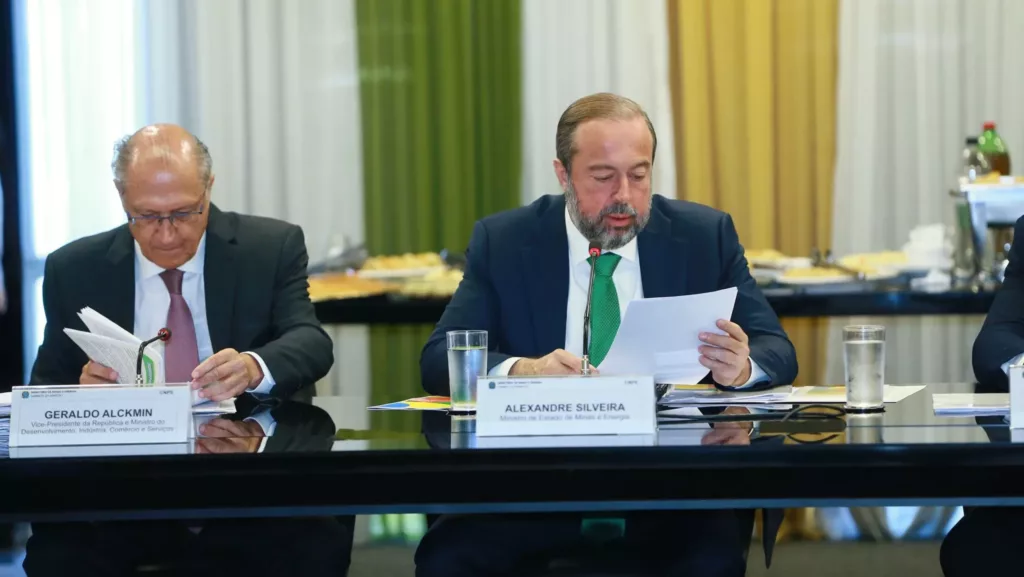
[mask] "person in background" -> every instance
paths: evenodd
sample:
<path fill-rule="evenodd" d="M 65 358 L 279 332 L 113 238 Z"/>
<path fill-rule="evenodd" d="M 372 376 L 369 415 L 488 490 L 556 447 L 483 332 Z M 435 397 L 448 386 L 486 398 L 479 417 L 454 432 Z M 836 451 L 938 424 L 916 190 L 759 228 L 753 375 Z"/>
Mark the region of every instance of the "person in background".
<path fill-rule="evenodd" d="M 604 251 L 597 260 L 591 323 L 591 362 L 599 370 L 630 300 L 704 293 L 732 287 L 739 289 L 732 318 L 717 321 L 721 334 L 700 334 L 699 362 L 709 370 L 709 380 L 726 389 L 791 384 L 799 370 L 794 347 L 751 276 L 731 216 L 708 207 L 651 194 L 657 138 L 648 115 L 634 101 L 612 94 L 595 94 L 576 101 L 565 110 L 557 126 L 555 171 L 564 194 L 545 196 L 528 206 L 491 216 L 476 223 L 468 246 L 465 276 L 421 354 L 423 388 L 431 394 L 449 395 L 446 331 L 479 329 L 489 331 L 488 369 L 491 375 L 553 375 L 581 373 L 584 311 L 590 275 L 588 244 L 598 241 Z M 418 576 L 511 575 L 528 556 L 577 547 L 582 532 L 579 516 L 466 516 L 443 516 L 429 529 L 416 554 Z M 740 522 L 736 511 L 628 514 L 624 534 L 634 548 L 662 561 L 664 575 L 743 576 L 752 521 Z M 780 517 L 766 514 L 765 541 L 768 560 Z"/>
<path fill-rule="evenodd" d="M 1024 216 L 1016 222 L 1003 283 L 997 293 L 973 346 L 972 359 L 974 373 L 979 382 L 989 387 L 1008 390 L 1007 368 L 1024 357 Z"/>
<path fill-rule="evenodd" d="M 1009 391 L 1008 369 L 1010 365 L 1019 363 L 1024 357 L 1024 216 L 1016 222 L 1003 283 L 999 289 L 973 346 L 972 361 L 975 376 L 982 387 L 991 391 Z M 946 577 L 955 577 L 1006 573 L 1017 561 L 1016 547 L 1024 538 L 1024 508 L 1006 507 L 964 507 L 964 516 L 950 531 L 943 542 L 940 553 L 941 566 Z"/>
<path fill-rule="evenodd" d="M 307 254 L 302 229 L 285 222 L 221 211 L 210 201 L 215 180 L 209 150 L 198 138 L 174 124 L 146 126 L 117 144 L 113 163 L 114 183 L 128 222 L 112 230 L 75 241 L 47 256 L 43 284 L 44 338 L 31 373 L 31 385 L 115 383 L 121 375 L 92 361 L 63 333 L 64 328 L 86 329 L 76 313 L 88 306 L 143 340 L 153 337 L 164 326 L 173 333 L 164 348 L 165 382 L 188 382 L 206 399 L 217 401 L 250 392 L 288 398 L 308 391 L 333 365 L 333 343 L 318 322 L 308 295 Z M 294 575 L 342 575 L 347 567 L 351 534 L 336 518 L 248 520 L 244 523 L 209 522 L 195 528 L 173 521 L 35 524 L 24 564 L 27 575 L 128 575 L 154 555 L 173 566 L 182 561 L 180 544 L 195 538 L 221 553 L 187 565 L 191 574 Z M 231 487 L 183 489 L 229 491 Z M 260 479 L 239 479 L 247 483 L 259 483 Z"/>

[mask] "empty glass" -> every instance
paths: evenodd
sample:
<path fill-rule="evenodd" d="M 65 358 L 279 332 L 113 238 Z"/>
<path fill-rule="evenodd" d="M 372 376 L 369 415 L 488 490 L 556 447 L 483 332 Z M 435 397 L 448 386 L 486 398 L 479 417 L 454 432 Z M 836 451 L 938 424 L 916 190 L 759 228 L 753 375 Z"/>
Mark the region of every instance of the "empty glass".
<path fill-rule="evenodd" d="M 885 326 L 871 325 L 845 326 L 843 330 L 844 350 L 844 360 L 846 387 L 846 411 L 851 412 L 875 412 L 884 410 L 885 330 Z"/>

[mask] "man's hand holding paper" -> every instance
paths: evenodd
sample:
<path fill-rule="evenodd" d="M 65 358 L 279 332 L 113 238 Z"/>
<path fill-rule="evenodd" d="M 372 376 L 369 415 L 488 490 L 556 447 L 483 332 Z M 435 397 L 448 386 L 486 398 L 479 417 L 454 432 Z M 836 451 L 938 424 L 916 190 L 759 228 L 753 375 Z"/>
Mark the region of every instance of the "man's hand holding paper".
<path fill-rule="evenodd" d="M 750 378 L 752 368 L 749 356 L 749 338 L 739 325 L 727 320 L 718 320 L 717 327 L 726 332 L 725 336 L 707 332 L 701 333 L 699 337 L 702 342 L 707 343 L 698 348 L 700 355 L 699 362 L 705 367 L 711 370 L 714 381 L 722 385 L 735 387 L 745 385 Z"/>
<path fill-rule="evenodd" d="M 192 373 L 192 388 L 198 391 L 198 396 L 206 400 L 219 401 L 238 396 L 258 386 L 264 380 L 264 374 L 259 364 L 252 355 L 242 353 L 230 348 L 221 351 L 203 361 Z"/>
<path fill-rule="evenodd" d="M 90 360 L 83 367 L 79 380 L 79 384 L 85 385 L 117 384 L 119 375 L 116 371 L 97 362 Z"/>

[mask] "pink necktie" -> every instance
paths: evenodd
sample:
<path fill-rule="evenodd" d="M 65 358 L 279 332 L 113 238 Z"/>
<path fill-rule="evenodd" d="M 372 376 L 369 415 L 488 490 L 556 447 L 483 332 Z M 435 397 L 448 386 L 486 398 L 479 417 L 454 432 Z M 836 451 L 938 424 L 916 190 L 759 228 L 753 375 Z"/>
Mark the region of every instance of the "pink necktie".
<path fill-rule="evenodd" d="M 166 328 L 171 331 L 171 338 L 165 343 L 165 381 L 169 383 L 180 383 L 190 381 L 192 372 L 199 363 L 196 334 L 191 312 L 182 294 L 183 271 L 177 269 L 165 270 L 160 275 L 170 294 L 170 304 L 167 316 Z"/>

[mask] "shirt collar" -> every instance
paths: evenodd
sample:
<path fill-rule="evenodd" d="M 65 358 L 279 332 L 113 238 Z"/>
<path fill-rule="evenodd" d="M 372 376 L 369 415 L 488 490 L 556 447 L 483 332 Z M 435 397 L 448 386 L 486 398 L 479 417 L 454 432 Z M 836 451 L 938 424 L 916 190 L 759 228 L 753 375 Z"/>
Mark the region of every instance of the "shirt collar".
<path fill-rule="evenodd" d="M 577 228 L 570 217 L 568 206 L 565 210 L 565 222 L 568 236 L 570 263 L 573 265 L 586 262 L 589 257 L 589 248 L 590 242 Z M 622 259 L 636 263 L 638 259 L 637 240 L 635 236 L 625 245 L 617 249 L 604 251 L 619 255 Z"/>
<path fill-rule="evenodd" d="M 140 279 L 144 280 L 158 275 L 165 270 L 154 263 L 144 256 L 137 241 L 134 242 L 136 264 Z M 196 254 L 188 261 L 177 268 L 185 273 L 201 274 L 203 272 L 205 260 L 205 249 L 206 233 L 204 232 L 199 244 Z"/>

